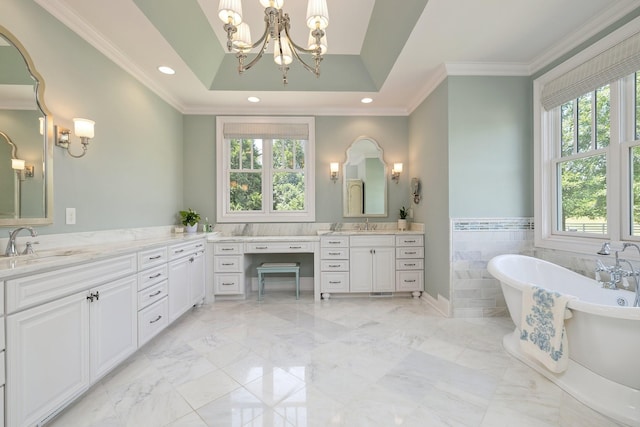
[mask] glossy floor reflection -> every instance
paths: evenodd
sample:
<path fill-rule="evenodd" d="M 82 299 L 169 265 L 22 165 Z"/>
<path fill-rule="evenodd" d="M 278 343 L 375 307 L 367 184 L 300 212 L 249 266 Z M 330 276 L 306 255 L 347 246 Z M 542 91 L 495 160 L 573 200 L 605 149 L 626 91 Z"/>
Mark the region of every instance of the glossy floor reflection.
<path fill-rule="evenodd" d="M 435 426 L 562 426 L 601 427 L 618 425 L 581 404 L 544 378 L 505 353 L 501 345 L 502 336 L 514 328 L 509 318 L 475 319 L 445 319 L 421 300 L 406 298 L 347 298 L 314 303 L 311 294 L 303 294 L 298 302 L 290 293 L 268 292 L 263 303 L 254 301 L 222 301 L 192 310 L 89 391 L 85 396 L 51 423 L 49 427 L 126 426 L 144 427 L 265 426 Z"/>

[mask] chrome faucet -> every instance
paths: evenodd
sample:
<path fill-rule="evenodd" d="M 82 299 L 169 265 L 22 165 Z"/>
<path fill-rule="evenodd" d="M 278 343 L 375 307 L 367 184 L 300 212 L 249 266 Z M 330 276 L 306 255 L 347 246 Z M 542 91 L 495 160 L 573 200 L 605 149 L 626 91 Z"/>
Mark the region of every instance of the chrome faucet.
<path fill-rule="evenodd" d="M 635 294 L 634 307 L 640 307 L 640 287 L 639 283 L 638 276 L 639 273 L 634 270 L 632 265 L 631 267 L 635 283 Z M 637 244 L 631 243 L 623 243 L 623 248 L 621 252 L 623 252 L 626 248 L 631 246 L 636 248 L 637 249 L 639 254 L 640 254 L 640 248 Z M 617 253 L 616 251 L 616 255 L 617 257 Z M 629 264 L 631 265 L 630 261 Z"/>
<path fill-rule="evenodd" d="M 6 248 L 5 255 L 9 257 L 17 256 L 18 252 L 16 246 L 16 240 L 18 233 L 22 230 L 26 230 L 30 231 L 32 237 L 37 237 L 37 232 L 31 227 L 20 227 L 12 231 L 9 231 L 9 240 Z"/>

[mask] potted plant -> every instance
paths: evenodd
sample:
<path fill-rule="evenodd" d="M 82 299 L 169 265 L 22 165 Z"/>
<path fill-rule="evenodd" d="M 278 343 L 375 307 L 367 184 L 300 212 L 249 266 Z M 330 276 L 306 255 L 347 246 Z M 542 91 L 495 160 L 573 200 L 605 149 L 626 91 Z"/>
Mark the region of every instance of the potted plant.
<path fill-rule="evenodd" d="M 181 217 L 181 223 L 185 226 L 188 233 L 192 233 L 197 231 L 198 223 L 201 218 L 199 214 L 195 211 L 190 208 L 188 210 L 184 210 L 179 212 Z"/>
<path fill-rule="evenodd" d="M 399 211 L 399 212 L 400 219 L 398 219 L 398 230 L 401 231 L 405 231 L 407 228 L 407 221 L 406 219 L 408 214 L 408 210 L 403 206 Z"/>

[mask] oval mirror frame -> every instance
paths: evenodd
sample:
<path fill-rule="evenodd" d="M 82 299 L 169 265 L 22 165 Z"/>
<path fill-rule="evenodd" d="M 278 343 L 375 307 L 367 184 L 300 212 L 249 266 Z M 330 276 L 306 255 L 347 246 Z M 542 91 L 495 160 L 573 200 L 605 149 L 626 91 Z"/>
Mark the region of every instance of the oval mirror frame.
<path fill-rule="evenodd" d="M 44 118 L 43 129 L 43 140 L 42 151 L 43 155 L 42 174 L 44 181 L 43 199 L 42 201 L 44 216 L 42 217 L 0 219 L 0 227 L 7 226 L 38 225 L 47 225 L 53 223 L 53 131 L 53 119 L 44 102 L 44 89 L 45 85 L 42 77 L 36 69 L 32 59 L 23 45 L 6 27 L 0 25 L 0 36 L 17 49 L 24 61 L 27 69 L 34 81 L 34 93 L 36 105 Z"/>
<path fill-rule="evenodd" d="M 346 149 L 346 161 L 342 164 L 343 186 L 343 217 L 388 217 L 387 186 L 387 166 L 384 160 L 383 151 L 377 141 L 367 136 L 360 136 Z"/>

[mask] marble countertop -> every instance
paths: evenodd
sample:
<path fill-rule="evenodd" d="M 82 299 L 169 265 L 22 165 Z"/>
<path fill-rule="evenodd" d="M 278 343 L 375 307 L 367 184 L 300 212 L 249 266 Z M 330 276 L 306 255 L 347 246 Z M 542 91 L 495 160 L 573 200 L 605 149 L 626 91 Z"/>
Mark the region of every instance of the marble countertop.
<path fill-rule="evenodd" d="M 319 241 L 319 236 L 315 235 L 284 236 L 252 236 L 238 235 L 234 236 L 218 235 L 210 235 L 207 239 L 208 242 L 245 242 L 268 241 L 302 242 L 309 242 L 307 241 L 315 242 Z"/>
<path fill-rule="evenodd" d="M 148 238 L 133 240 L 126 240 L 119 242 L 98 243 L 87 245 L 67 247 L 59 249 L 48 249 L 39 251 L 37 245 L 34 246 L 35 254 L 21 255 L 13 257 L 0 256 L 0 280 L 10 277 L 40 272 L 111 257 L 128 254 L 153 247 L 184 242 L 195 239 L 208 237 L 205 233 L 170 234 Z"/>

